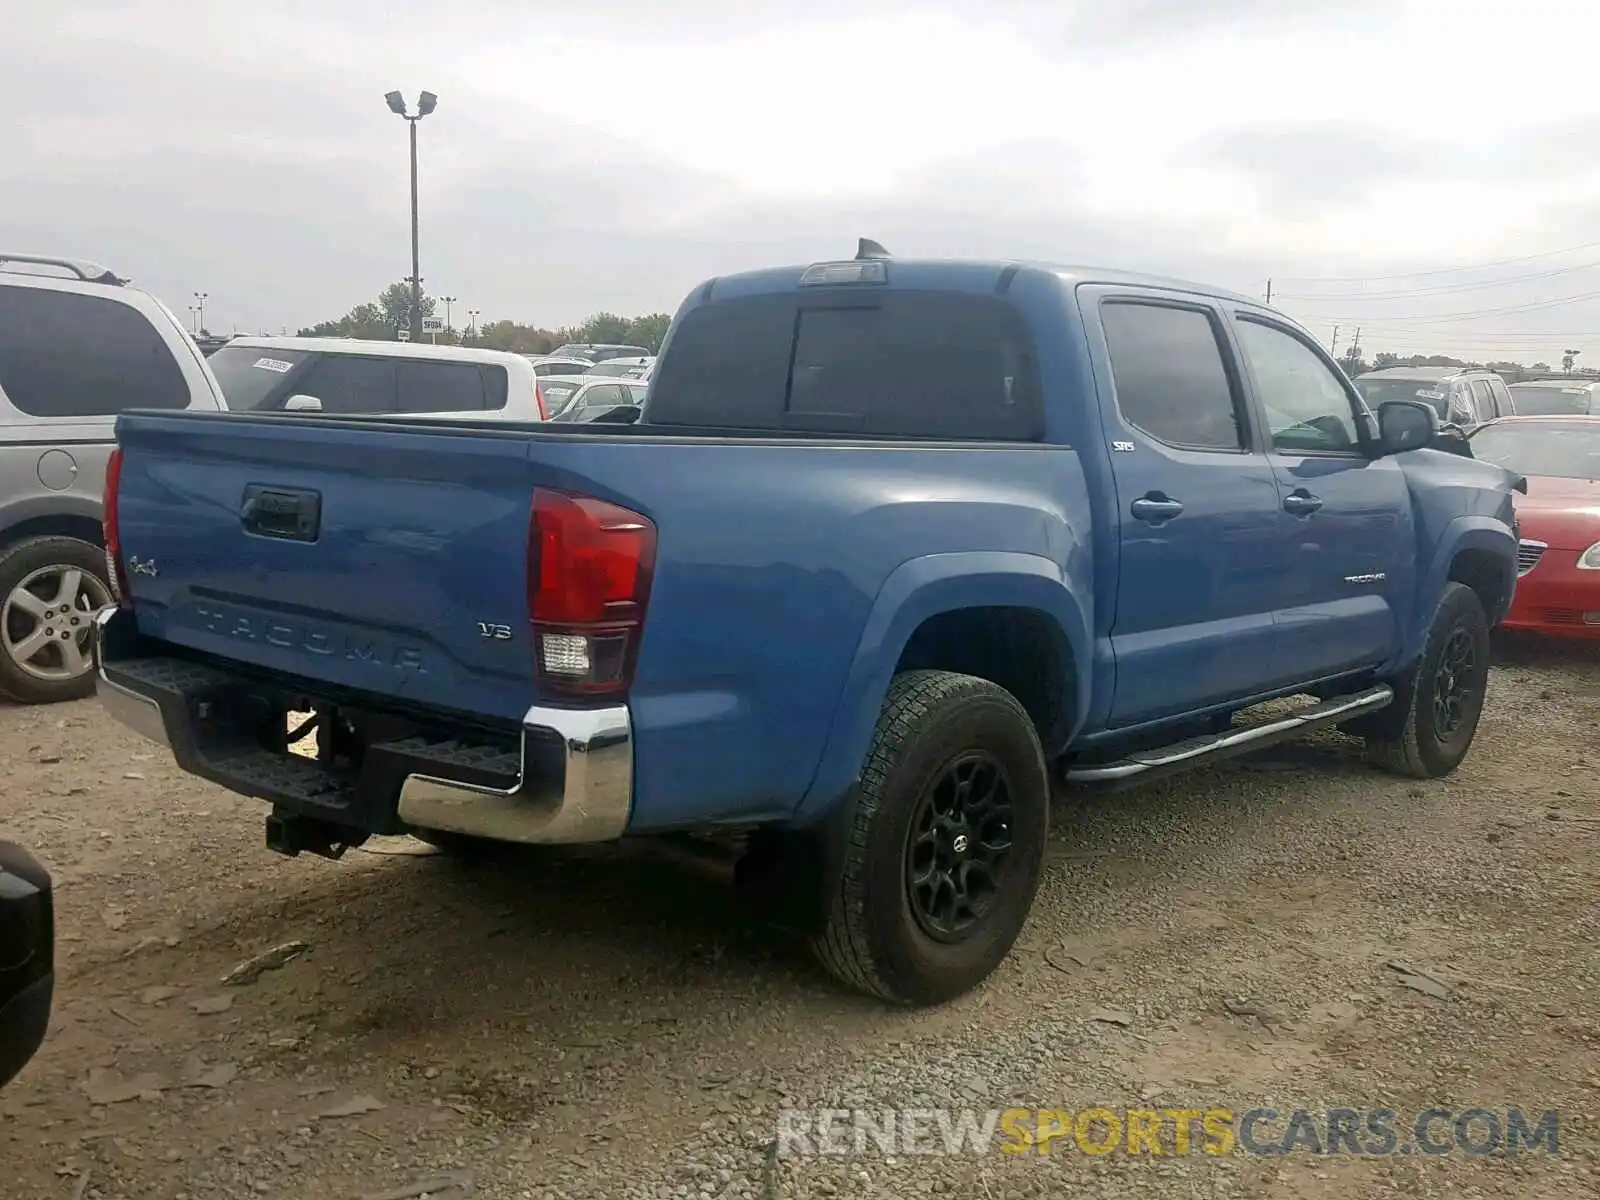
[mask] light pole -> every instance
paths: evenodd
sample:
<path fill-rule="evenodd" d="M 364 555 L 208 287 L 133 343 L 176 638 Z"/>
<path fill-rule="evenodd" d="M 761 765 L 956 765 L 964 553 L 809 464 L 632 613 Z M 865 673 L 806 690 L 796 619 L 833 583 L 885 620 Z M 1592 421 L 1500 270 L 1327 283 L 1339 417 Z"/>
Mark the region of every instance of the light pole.
<path fill-rule="evenodd" d="M 440 298 L 446 309 L 446 319 L 445 328 L 447 336 L 453 332 L 453 327 L 451 321 L 451 314 L 452 306 L 458 299 L 452 296 L 444 296 Z"/>
<path fill-rule="evenodd" d="M 197 321 L 198 323 L 197 332 L 202 334 L 205 330 L 204 311 L 205 301 L 208 295 L 207 293 L 196 291 L 194 295 L 197 302 Z"/>
<path fill-rule="evenodd" d="M 469 320 L 469 327 L 471 331 L 471 336 L 475 341 L 478 337 L 478 333 L 477 320 L 482 310 L 474 309 L 467 309 Z"/>
<path fill-rule="evenodd" d="M 198 337 L 199 333 L 198 307 L 194 304 L 187 307 L 190 314 L 192 336 Z"/>
<path fill-rule="evenodd" d="M 415 116 L 409 113 L 403 95 L 398 91 L 387 92 L 385 99 L 390 110 L 404 119 L 409 125 L 412 270 L 410 280 L 412 292 L 409 320 L 411 341 L 416 342 L 420 332 L 421 314 L 421 284 L 418 242 L 418 186 L 417 123 L 435 109 L 437 102 L 436 94 L 424 90 L 420 93 Z"/>

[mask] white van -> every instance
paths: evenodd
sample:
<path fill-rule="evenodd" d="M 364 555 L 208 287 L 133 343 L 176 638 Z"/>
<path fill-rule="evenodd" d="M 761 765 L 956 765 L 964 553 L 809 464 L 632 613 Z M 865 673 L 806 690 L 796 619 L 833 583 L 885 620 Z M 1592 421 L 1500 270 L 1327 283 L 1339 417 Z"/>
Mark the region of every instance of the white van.
<path fill-rule="evenodd" d="M 240 336 L 212 354 L 207 361 L 230 410 L 479 417 L 486 419 L 542 421 L 548 416 L 533 365 L 521 354 L 466 347 L 355 339 Z"/>

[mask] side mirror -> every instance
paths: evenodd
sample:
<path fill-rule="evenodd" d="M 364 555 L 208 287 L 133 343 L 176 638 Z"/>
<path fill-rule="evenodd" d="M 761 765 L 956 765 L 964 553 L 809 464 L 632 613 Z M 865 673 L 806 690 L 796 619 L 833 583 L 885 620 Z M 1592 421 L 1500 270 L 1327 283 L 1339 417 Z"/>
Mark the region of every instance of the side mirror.
<path fill-rule="evenodd" d="M 1419 401 L 1393 400 L 1382 403 L 1378 409 L 1379 449 L 1384 456 L 1427 447 L 1434 442 L 1440 428 L 1438 413 L 1429 405 Z"/>
<path fill-rule="evenodd" d="M 304 394 L 295 394 L 287 398 L 284 403 L 284 412 L 322 412 L 322 404 L 319 398 Z"/>

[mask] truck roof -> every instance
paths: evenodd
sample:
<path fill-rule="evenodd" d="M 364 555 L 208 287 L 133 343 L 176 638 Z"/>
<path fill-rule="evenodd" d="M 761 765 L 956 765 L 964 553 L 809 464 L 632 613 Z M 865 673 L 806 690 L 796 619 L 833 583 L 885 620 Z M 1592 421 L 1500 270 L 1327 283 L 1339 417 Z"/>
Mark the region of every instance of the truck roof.
<path fill-rule="evenodd" d="M 1214 286 L 1180 278 L 1108 268 L 1022 259 L 979 259 L 885 258 L 893 275 L 914 286 L 950 288 L 960 290 L 991 290 L 1005 272 L 1031 270 L 1054 274 L 1066 284 L 1086 283 L 1148 287 L 1194 293 L 1262 307 L 1262 300 Z M 796 289 L 804 272 L 821 264 L 862 260 L 843 258 L 734 273 L 706 280 L 694 293 L 695 299 L 703 302 L 715 295 L 781 292 Z"/>

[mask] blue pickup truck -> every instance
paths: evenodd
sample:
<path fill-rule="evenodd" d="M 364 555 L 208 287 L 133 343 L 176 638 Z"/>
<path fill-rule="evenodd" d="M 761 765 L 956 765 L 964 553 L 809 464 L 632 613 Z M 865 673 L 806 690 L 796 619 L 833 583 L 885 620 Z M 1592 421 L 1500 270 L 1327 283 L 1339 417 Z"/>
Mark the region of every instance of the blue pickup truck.
<path fill-rule="evenodd" d="M 106 492 L 106 543 L 120 602 L 97 619 L 98 694 L 115 717 L 170 748 L 181 768 L 269 804 L 268 846 L 335 856 L 371 835 L 410 832 L 440 844 L 588 842 L 689 831 L 742 835 L 738 887 L 771 918 L 803 931 L 838 979 L 894 1003 L 934 1004 L 972 989 L 1002 962 L 1024 924 L 1041 875 L 1052 786 L 1117 786 L 1176 772 L 1333 724 L 1364 738 L 1374 761 L 1417 778 L 1447 775 L 1469 751 L 1486 692 L 1490 630 L 1513 598 L 1518 551 L 1508 471 L 1432 447 L 1438 416 L 1423 403 L 1391 402 L 1373 413 L 1307 332 L 1254 300 L 1172 280 L 1027 263 L 901 260 L 865 240 L 855 259 L 717 277 L 694 289 L 674 318 L 638 420 L 578 427 L 296 415 L 128 413 L 120 418 Z M 1253 723 L 1247 708 L 1286 699 Z"/>

